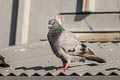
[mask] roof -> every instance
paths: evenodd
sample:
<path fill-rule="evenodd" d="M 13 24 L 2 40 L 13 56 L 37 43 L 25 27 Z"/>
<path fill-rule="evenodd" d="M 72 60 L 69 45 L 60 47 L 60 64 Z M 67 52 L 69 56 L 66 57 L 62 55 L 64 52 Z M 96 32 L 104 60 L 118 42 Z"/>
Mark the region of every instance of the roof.
<path fill-rule="evenodd" d="M 101 42 L 103 43 L 97 42 L 91 42 L 93 43 L 85 42 L 85 43 L 96 55 L 100 57 L 105 59 L 107 62 L 108 63 L 99 64 L 95 62 L 91 61 L 86 61 L 85 63 L 79 62 L 72 63 L 70 66 L 70 70 L 66 71 L 62 71 L 56 70 L 56 68 L 62 66 L 62 64 L 59 58 L 56 57 L 53 53 L 49 45 L 48 41 L 41 41 L 39 42 L 33 43 L 24 45 L 14 46 L 6 48 L 0 49 L 0 55 L 1 55 L 6 58 L 5 59 L 8 64 L 10 64 L 11 67 L 7 68 L 0 68 L 0 74 L 4 76 L 14 75 L 17 76 L 26 76 L 24 75 L 31 76 L 39 75 L 42 76 L 47 76 L 53 75 L 51 76 L 68 75 L 76 75 L 80 76 L 89 75 L 120 75 L 120 64 L 119 66 L 120 60 L 120 43 L 118 42 L 115 43 L 111 42 Z"/>

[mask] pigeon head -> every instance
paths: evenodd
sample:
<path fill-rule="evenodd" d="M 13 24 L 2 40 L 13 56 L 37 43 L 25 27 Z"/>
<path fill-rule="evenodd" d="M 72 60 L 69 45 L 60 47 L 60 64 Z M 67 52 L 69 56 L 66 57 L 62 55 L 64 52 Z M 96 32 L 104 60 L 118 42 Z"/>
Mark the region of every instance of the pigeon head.
<path fill-rule="evenodd" d="M 48 21 L 48 25 L 49 25 L 48 29 L 51 30 L 65 30 L 63 28 L 56 19 L 52 19 Z"/>

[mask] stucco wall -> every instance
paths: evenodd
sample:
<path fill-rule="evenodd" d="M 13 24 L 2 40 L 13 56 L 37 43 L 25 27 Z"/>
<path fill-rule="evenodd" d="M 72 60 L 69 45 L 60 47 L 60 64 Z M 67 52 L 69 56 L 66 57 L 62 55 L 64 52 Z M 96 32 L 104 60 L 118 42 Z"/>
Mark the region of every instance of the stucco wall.
<path fill-rule="evenodd" d="M 9 45 L 10 32 L 11 18 L 12 2 L 12 0 L 0 0 L 0 48 L 3 47 L 5 47 Z"/>
<path fill-rule="evenodd" d="M 25 43 L 38 41 L 41 39 L 46 39 L 46 36 L 48 31 L 47 26 L 48 28 L 48 20 L 56 17 L 57 14 L 63 12 L 63 13 L 76 12 L 81 12 L 82 8 L 82 0 L 5 0 L 0 0 L 0 37 L 1 38 L 0 43 L 0 48 L 2 47 L 6 47 L 9 45 L 20 44 L 24 43 L 24 38 L 28 40 L 25 41 Z M 109 12 L 116 11 L 120 11 L 120 0 L 88 0 L 87 5 L 87 11 L 91 11 L 96 12 L 94 11 L 100 12 L 104 12 L 111 11 Z M 26 10 L 26 5 L 27 3 L 29 11 L 27 13 Z M 30 5 L 29 6 L 26 1 L 30 1 Z M 24 37 L 23 38 L 25 32 L 27 35 Z M 118 23 L 119 24 L 118 20 L 120 19 L 116 18 Z M 93 5 L 92 7 L 89 5 Z M 27 25 L 26 23 L 25 21 L 27 21 Z M 94 3 L 91 2 L 94 1 Z M 28 17 L 25 16 L 28 15 Z M 27 26 L 24 25 L 26 24 Z M 26 29 L 28 30 L 23 30 Z M 95 5 L 95 9 L 94 7 Z M 112 21 L 111 19 L 110 21 Z M 75 17 L 76 19 L 76 16 Z M 71 30 L 71 27 L 70 28 Z"/>

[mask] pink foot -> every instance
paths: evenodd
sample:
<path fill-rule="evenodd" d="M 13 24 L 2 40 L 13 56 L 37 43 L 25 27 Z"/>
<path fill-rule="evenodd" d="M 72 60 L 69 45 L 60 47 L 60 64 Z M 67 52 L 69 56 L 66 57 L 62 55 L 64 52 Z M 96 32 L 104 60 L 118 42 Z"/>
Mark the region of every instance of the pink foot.
<path fill-rule="evenodd" d="M 56 70 L 65 70 L 63 71 L 69 70 L 67 66 L 63 67 L 65 68 L 59 68 Z"/>

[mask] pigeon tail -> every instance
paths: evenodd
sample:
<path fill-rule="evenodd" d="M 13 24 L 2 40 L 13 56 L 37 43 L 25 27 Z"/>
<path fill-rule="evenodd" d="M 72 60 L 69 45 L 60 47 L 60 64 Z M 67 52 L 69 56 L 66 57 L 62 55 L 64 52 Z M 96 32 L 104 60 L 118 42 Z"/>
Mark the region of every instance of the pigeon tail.
<path fill-rule="evenodd" d="M 84 57 L 88 60 L 95 61 L 99 63 L 105 63 L 107 62 L 103 59 L 94 55 L 86 54 L 81 54 L 78 56 Z"/>
<path fill-rule="evenodd" d="M 105 63 L 107 62 L 103 59 L 99 57 L 93 56 L 95 57 L 86 57 L 86 59 L 98 62 L 99 63 Z"/>

